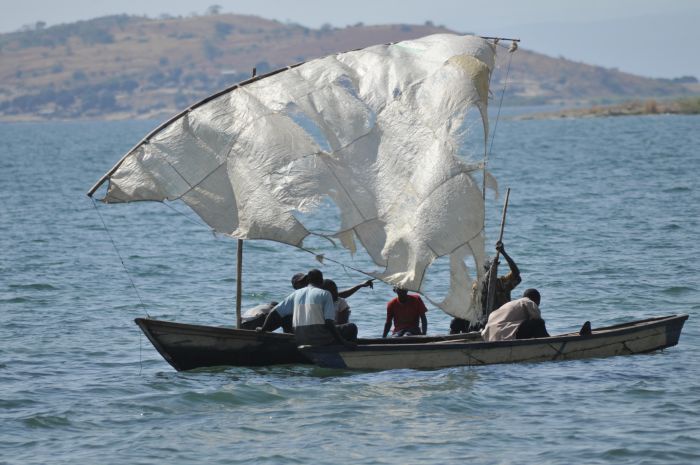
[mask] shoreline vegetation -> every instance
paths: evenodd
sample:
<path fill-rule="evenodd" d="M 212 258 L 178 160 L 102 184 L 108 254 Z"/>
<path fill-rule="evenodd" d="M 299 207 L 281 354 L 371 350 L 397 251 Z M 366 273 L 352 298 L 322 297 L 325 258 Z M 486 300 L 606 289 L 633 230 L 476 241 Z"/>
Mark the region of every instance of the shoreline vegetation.
<path fill-rule="evenodd" d="M 570 108 L 557 111 L 525 114 L 515 117 L 516 120 L 572 118 L 608 117 L 627 116 L 672 114 L 679 115 L 695 115 L 700 114 L 700 97 L 687 97 L 673 100 L 641 99 L 632 100 L 617 104 L 609 105 L 596 105 L 579 108 Z"/>
<path fill-rule="evenodd" d="M 221 13 L 220 7 L 212 7 L 203 15 L 176 17 L 165 15 L 155 18 L 139 16 L 116 15 L 50 26 L 40 21 L 19 31 L 0 34 L 0 121 L 7 122 L 110 120 L 162 120 L 174 115 L 214 93 L 248 79 L 254 68 L 259 75 L 300 62 L 346 50 L 353 50 L 375 44 L 401 41 L 438 33 L 456 32 L 435 23 L 367 25 L 359 23 L 338 28 L 326 23 L 316 30 L 297 24 L 238 14 Z M 640 98 L 655 98 L 656 112 L 688 110 L 666 110 L 662 102 L 684 97 L 694 98 L 700 95 L 700 82 L 697 77 L 653 78 L 638 76 L 616 69 L 586 64 L 561 57 L 552 57 L 521 47 L 509 67 L 510 53 L 497 53 L 497 65 L 491 80 L 492 90 L 507 86 L 504 106 L 562 105 L 555 108 L 580 108 L 593 102 L 619 102 Z"/>

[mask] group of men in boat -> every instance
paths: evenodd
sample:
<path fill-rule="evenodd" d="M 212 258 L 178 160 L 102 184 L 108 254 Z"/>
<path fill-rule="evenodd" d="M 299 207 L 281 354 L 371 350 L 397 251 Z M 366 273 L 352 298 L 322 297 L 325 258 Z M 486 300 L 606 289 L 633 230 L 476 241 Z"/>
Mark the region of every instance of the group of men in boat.
<path fill-rule="evenodd" d="M 298 273 L 292 277 L 293 292 L 280 303 L 273 302 L 265 310 L 263 324 L 254 328 L 258 331 L 273 331 L 281 327 L 286 332 L 293 332 L 299 345 L 326 345 L 351 342 L 357 340 L 357 326 L 349 321 L 350 308 L 346 300 L 361 288 L 368 287 L 373 288 L 373 279 L 339 292 L 335 282 L 324 278 L 321 270 L 313 269 L 306 274 Z M 488 282 L 490 275 L 496 268 L 489 263 L 485 265 L 487 269 L 481 286 L 474 284 L 474 299 L 480 289 L 484 324 L 455 318 L 450 325 L 450 334 L 480 330 L 484 341 L 491 341 L 549 337 L 539 309 L 540 295 L 536 289 L 527 289 L 519 299 L 511 300 L 511 292 L 522 280 L 517 265 L 507 253 L 502 242 L 497 242 L 496 249 L 505 259 L 509 267 L 508 273 L 496 278 L 491 307 L 492 311 L 488 311 Z M 385 339 L 391 330 L 394 337 L 427 334 L 428 323 L 426 315 L 427 309 L 419 295 L 409 294 L 405 289 L 394 287 L 395 297 L 387 305 L 387 315 L 382 335 Z"/>

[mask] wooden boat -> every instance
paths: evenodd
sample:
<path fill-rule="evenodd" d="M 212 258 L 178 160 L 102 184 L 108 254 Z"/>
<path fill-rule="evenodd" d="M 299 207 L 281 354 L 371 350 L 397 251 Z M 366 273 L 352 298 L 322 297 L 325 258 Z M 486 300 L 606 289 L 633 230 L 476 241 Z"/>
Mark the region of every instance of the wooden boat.
<path fill-rule="evenodd" d="M 351 256 L 361 247 L 373 264 L 354 270 L 394 286 L 419 292 L 451 316 L 474 322 L 487 314 L 471 292 L 473 282 L 484 284 L 486 191 L 497 184 L 487 170 L 489 143 L 489 87 L 499 41 L 492 38 L 438 34 L 395 44 L 386 44 L 330 55 L 254 77 L 204 99 L 160 125 L 123 156 L 87 193 L 91 197 L 106 185 L 102 203 L 150 202 L 184 202 L 214 232 L 238 240 L 236 291 L 237 324 L 241 328 L 243 242 L 247 240 L 275 241 L 314 255 L 317 261 L 349 265 L 328 255 L 336 253 L 324 240 L 339 244 Z M 261 365 L 305 362 L 304 354 L 320 365 L 366 369 L 407 368 L 434 368 L 457 365 L 516 362 L 644 352 L 676 344 L 685 316 L 644 321 L 598 330 L 588 339 L 569 334 L 543 340 L 485 343 L 463 335 L 458 342 L 449 337 L 388 340 L 363 340 L 354 348 L 297 349 L 292 336 L 141 319 L 135 320 L 162 356 L 177 370 L 220 365 Z M 425 276 L 449 272 L 449 286 L 430 286 Z M 484 147 L 481 161 L 464 146 L 466 136 Z M 481 120 L 483 140 L 476 131 L 467 131 L 469 115 Z M 326 226 L 304 214 L 315 211 L 332 220 Z M 491 283 L 485 307 L 492 309 Z M 489 275 L 496 277 L 497 254 Z"/>
<path fill-rule="evenodd" d="M 262 366 L 284 364 L 307 364 L 312 362 L 298 351 L 292 334 L 268 332 L 178 323 L 151 319 L 137 318 L 136 323 L 163 358 L 174 368 L 179 371 L 212 366 Z M 373 345 L 424 344 L 445 341 L 476 339 L 480 337 L 478 333 L 443 336 L 416 336 L 400 338 L 378 339 L 359 339 L 358 343 L 364 345 Z"/>
<path fill-rule="evenodd" d="M 475 341 L 448 341 L 423 344 L 405 344 L 393 346 L 372 344 L 360 344 L 353 346 L 300 347 L 300 351 L 320 367 L 362 370 L 414 369 L 429 369 L 460 366 L 566 360 L 646 353 L 677 345 L 687 315 L 673 315 L 642 320 L 595 329 L 591 335 L 582 336 L 577 333 L 568 333 L 545 338 L 491 342 Z"/>

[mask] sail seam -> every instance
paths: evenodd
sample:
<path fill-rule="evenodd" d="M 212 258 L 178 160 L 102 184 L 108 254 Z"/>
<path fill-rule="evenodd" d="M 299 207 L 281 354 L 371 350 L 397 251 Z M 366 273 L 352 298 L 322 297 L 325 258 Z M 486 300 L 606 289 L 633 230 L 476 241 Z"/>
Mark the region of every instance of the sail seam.
<path fill-rule="evenodd" d="M 361 210 L 353 198 L 348 190 L 338 177 L 333 169 L 329 165 L 327 160 L 323 157 L 318 157 L 323 161 L 327 168 L 339 185 L 354 208 L 363 220 L 365 220 L 365 217 Z"/>

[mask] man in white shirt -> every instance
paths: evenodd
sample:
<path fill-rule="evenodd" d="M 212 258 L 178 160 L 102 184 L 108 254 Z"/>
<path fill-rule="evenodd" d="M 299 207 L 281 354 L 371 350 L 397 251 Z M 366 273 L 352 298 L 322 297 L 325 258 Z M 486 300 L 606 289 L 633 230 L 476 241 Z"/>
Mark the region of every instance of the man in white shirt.
<path fill-rule="evenodd" d="M 527 289 L 524 293 L 522 298 L 508 302 L 492 312 L 489 316 L 486 325 L 481 334 L 484 341 L 496 341 L 545 337 L 549 337 L 539 309 L 540 295 L 536 289 Z"/>
<path fill-rule="evenodd" d="M 262 320 L 262 326 L 257 326 L 260 322 L 260 318 L 251 318 L 247 321 L 244 321 L 240 328 L 244 329 L 253 329 L 266 332 L 271 332 L 281 327 L 285 333 L 293 333 L 292 315 L 293 309 L 293 305 L 284 309 L 284 316 L 277 311 L 278 306 L 278 302 L 273 302 L 271 306 L 265 306 L 264 311 L 265 316 Z M 291 279 L 292 288 L 296 290 L 305 288 L 308 284 L 307 276 L 302 273 L 296 273 Z"/>
<path fill-rule="evenodd" d="M 330 345 L 344 342 L 340 336 L 335 326 L 335 308 L 331 293 L 323 289 L 323 275 L 320 270 L 314 269 L 308 272 L 306 276 L 309 285 L 295 291 L 276 306 L 274 310 L 283 318 L 288 315 L 293 315 L 294 334 L 298 345 Z"/>

